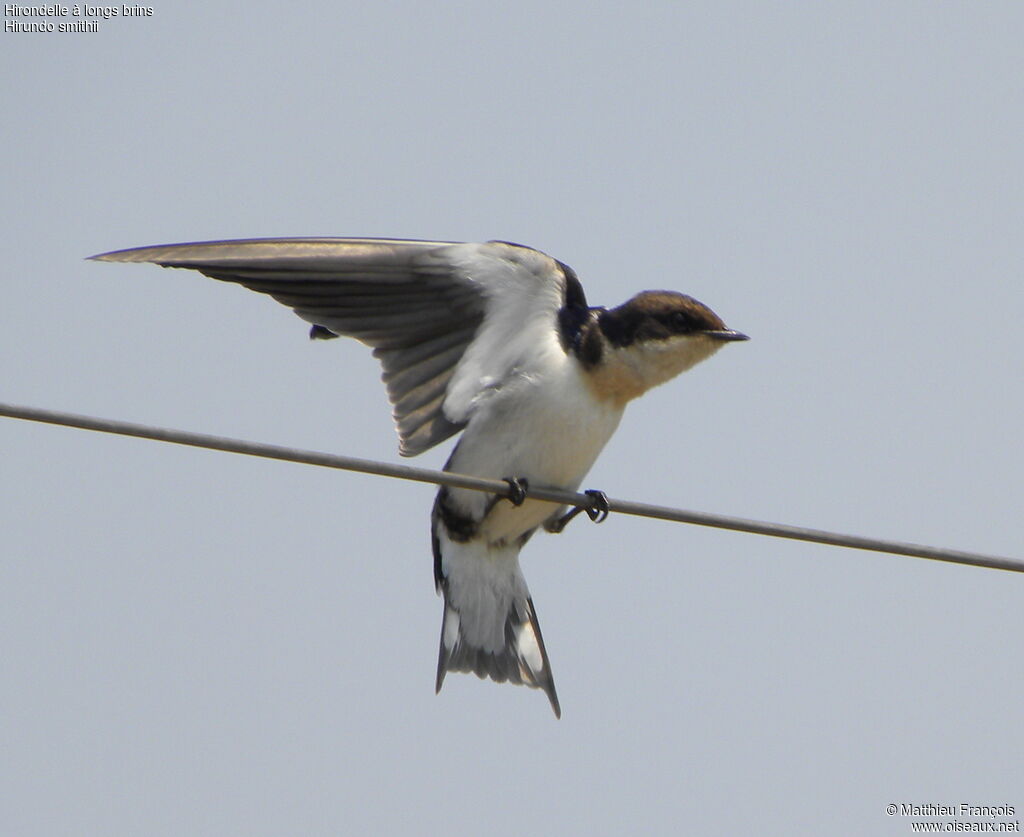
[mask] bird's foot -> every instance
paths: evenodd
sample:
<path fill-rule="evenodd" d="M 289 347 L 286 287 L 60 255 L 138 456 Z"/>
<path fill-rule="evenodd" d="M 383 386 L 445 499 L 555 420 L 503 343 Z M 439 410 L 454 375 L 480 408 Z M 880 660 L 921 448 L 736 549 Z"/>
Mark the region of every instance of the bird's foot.
<path fill-rule="evenodd" d="M 509 490 L 506 498 L 515 506 L 519 506 L 523 504 L 527 496 L 529 484 L 526 478 L 505 478 L 502 480 L 509 485 Z"/>
<path fill-rule="evenodd" d="M 590 506 L 578 506 L 574 508 L 548 526 L 548 531 L 556 534 L 561 533 L 572 520 L 582 512 L 585 512 L 592 522 L 599 523 L 604 522 L 610 511 L 610 504 L 604 492 L 599 490 L 587 490 L 583 492 L 593 500 Z"/>

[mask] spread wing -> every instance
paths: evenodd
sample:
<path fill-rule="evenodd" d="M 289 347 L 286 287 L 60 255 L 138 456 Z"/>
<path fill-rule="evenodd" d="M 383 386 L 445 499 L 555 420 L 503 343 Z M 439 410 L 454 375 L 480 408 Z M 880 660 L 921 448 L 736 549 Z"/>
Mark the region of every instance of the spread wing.
<path fill-rule="evenodd" d="M 403 455 L 414 456 L 445 440 L 464 427 L 483 394 L 498 388 L 527 355 L 548 351 L 566 351 L 559 336 L 559 312 L 571 305 L 574 315 L 587 304 L 572 270 L 537 250 L 501 242 L 478 244 L 378 239 L 302 238 L 247 240 L 177 244 L 116 251 L 91 257 L 103 261 L 146 263 L 189 269 L 269 295 L 318 328 L 314 332 L 351 336 L 372 347 L 381 364 Z"/>

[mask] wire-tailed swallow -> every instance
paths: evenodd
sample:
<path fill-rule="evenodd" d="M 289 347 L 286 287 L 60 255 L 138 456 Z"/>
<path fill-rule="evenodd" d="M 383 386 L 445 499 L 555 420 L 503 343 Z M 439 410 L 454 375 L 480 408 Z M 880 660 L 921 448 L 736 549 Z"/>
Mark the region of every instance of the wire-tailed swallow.
<path fill-rule="evenodd" d="M 507 242 L 463 243 L 376 239 L 307 238 L 246 240 L 179 244 L 116 251 L 92 257 L 102 261 L 148 263 L 195 270 L 270 295 L 311 324 L 311 338 L 353 337 L 372 347 L 381 365 L 404 457 L 416 455 L 463 431 L 444 469 L 510 483 L 508 499 L 464 489 L 442 487 L 436 496 L 431 519 L 435 582 L 444 602 L 436 685 L 438 692 L 448 670 L 544 689 L 557 717 L 561 711 L 534 606 L 519 566 L 518 553 L 539 526 L 557 533 L 576 512 L 528 498 L 528 485 L 575 491 L 618 425 L 627 402 L 708 358 L 727 341 L 747 340 L 696 299 L 671 291 L 643 291 L 617 308 L 590 307 L 574 270 L 537 250 Z M 596 519 L 604 496 L 594 491 L 595 503 L 587 512 Z"/>

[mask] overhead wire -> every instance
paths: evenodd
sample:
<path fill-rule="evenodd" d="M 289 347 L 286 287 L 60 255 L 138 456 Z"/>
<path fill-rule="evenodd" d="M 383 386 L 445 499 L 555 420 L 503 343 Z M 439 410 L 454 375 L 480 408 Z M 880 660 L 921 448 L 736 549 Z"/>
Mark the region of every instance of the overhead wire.
<path fill-rule="evenodd" d="M 0 403 L 0 416 L 265 458 L 474 490 L 508 496 L 510 486 L 504 481 L 288 447 L 29 407 Z M 795 526 L 608 498 L 608 509 L 615 513 L 698 525 L 754 534 L 1016 572 L 1024 572 L 1024 560 Z M 561 505 L 595 508 L 595 498 L 590 495 L 531 485 L 528 490 L 529 498 Z"/>

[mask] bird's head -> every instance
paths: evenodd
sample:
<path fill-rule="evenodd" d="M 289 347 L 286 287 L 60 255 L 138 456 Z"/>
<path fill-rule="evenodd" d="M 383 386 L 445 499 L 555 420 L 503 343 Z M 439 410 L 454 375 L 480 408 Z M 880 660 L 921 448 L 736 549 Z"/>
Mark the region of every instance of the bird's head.
<path fill-rule="evenodd" d="M 747 335 L 727 328 L 721 318 L 705 305 L 689 296 L 671 291 L 643 291 L 619 307 L 601 311 L 594 324 L 603 338 L 601 358 L 591 369 L 598 379 L 596 383 L 616 400 L 627 401 L 687 370 L 716 352 L 726 342 L 747 340 Z"/>

